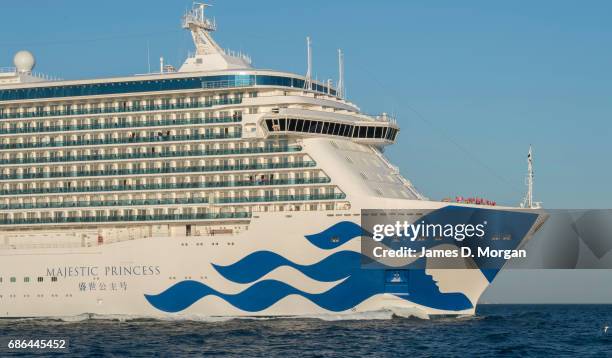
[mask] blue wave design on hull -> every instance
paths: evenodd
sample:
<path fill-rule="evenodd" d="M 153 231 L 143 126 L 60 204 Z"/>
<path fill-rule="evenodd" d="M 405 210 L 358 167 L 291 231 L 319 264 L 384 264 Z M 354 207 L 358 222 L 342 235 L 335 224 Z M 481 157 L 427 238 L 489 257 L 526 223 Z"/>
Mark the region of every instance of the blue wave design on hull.
<path fill-rule="evenodd" d="M 173 313 L 182 311 L 206 296 L 212 295 L 222 298 L 233 306 L 245 311 L 252 312 L 262 311 L 282 299 L 293 294 L 302 296 L 327 310 L 336 312 L 348 310 L 378 292 L 376 283 L 383 280 L 382 271 L 372 271 L 365 275 L 351 276 L 340 284 L 323 293 L 317 294 L 308 293 L 295 288 L 283 282 L 275 280 L 266 280 L 260 281 L 241 292 L 236 294 L 226 294 L 219 292 L 200 282 L 190 280 L 179 282 L 165 291 L 157 295 L 144 295 L 151 305 L 163 311 Z"/>
<path fill-rule="evenodd" d="M 305 275 L 315 280 L 323 282 L 332 282 L 345 278 L 350 275 L 353 264 L 361 259 L 361 254 L 353 251 L 341 251 L 329 256 L 318 262 L 311 265 L 299 265 L 275 253 L 268 251 L 257 251 L 230 265 L 222 266 L 213 264 L 213 267 L 225 278 L 231 281 L 244 284 L 254 282 L 277 268 L 283 266 L 289 266 L 299 271 Z"/>
<path fill-rule="evenodd" d="M 268 308 L 280 300 L 292 294 L 299 295 L 306 298 L 320 307 L 333 312 L 341 312 L 352 308 L 374 295 L 386 292 L 385 283 L 385 272 L 380 270 L 361 270 L 335 287 L 325 292 L 318 294 L 307 293 L 277 280 L 266 280 L 258 282 L 240 293 L 234 294 L 224 294 L 200 282 L 191 280 L 181 281 L 158 295 L 144 295 L 149 303 L 160 310 L 171 313 L 179 312 L 186 309 L 204 297 L 211 295 L 219 297 L 238 309 L 249 312 L 258 312 Z M 409 279 L 410 285 L 404 293 L 393 292 L 414 303 L 443 310 L 459 311 L 472 308 L 471 302 L 462 293 L 450 293 L 442 294 L 430 276 L 425 274 L 424 270 L 409 271 Z"/>
<path fill-rule="evenodd" d="M 293 294 L 302 296 L 328 311 L 338 312 L 348 310 L 374 295 L 382 293 L 390 293 L 418 304 L 439 309 L 457 311 L 472 308 L 471 302 L 462 293 L 440 293 L 438 287 L 431 276 L 426 274 L 424 269 L 406 270 L 408 285 L 390 286 L 386 280 L 387 270 L 374 270 L 360 268 L 360 253 L 349 251 L 341 251 L 318 263 L 307 267 L 312 275 L 323 275 L 323 271 L 315 274 L 314 271 L 328 267 L 337 267 L 336 271 L 331 273 L 329 278 L 348 278 L 326 292 L 317 294 L 307 293 L 278 280 L 263 280 L 236 294 L 225 294 L 214 289 L 203 283 L 190 280 L 179 282 L 157 295 L 144 295 L 149 303 L 160 310 L 173 313 L 182 311 L 206 296 L 212 295 L 222 298 L 233 306 L 247 312 L 257 312 L 265 309 L 289 295 Z M 239 274 L 239 269 L 249 268 L 246 266 L 242 267 L 241 262 L 224 268 L 231 267 L 228 280 Z M 239 281 L 253 280 L 275 265 L 269 265 L 255 274 L 249 273 L 249 280 L 239 277 Z M 243 275 L 249 271 L 242 271 Z M 263 257 L 268 255 L 256 256 Z"/>
<path fill-rule="evenodd" d="M 459 311 L 474 308 L 468 298 L 463 293 L 441 293 L 433 278 L 425 272 L 423 259 L 401 268 L 389 268 L 384 266 L 368 269 L 361 268 L 361 254 L 353 251 L 340 251 L 312 265 L 299 265 L 279 255 L 269 251 L 261 251 L 253 253 L 230 265 L 212 265 L 224 278 L 236 283 L 252 283 L 278 267 L 285 266 L 293 267 L 312 279 L 323 282 L 331 282 L 346 278 L 342 282 L 325 292 L 317 294 L 307 293 L 278 280 L 263 280 L 236 294 L 224 294 L 200 282 L 190 280 L 179 282 L 157 295 L 145 295 L 148 302 L 158 309 L 167 312 L 179 312 L 189 307 L 202 298 L 212 295 L 219 297 L 238 309 L 249 312 L 258 312 L 264 310 L 289 295 L 300 295 L 326 310 L 334 312 L 344 311 L 354 307 L 368 298 L 381 293 L 389 293 L 423 306 L 446 311 Z M 422 217 L 423 222 L 431 223 L 442 222 L 481 222 L 486 219 L 490 230 L 506 233 L 520 240 L 498 241 L 491 245 L 497 248 L 515 248 L 533 224 L 538 215 L 532 214 L 453 206 L 447 206 Z M 358 225 L 349 221 L 342 221 L 319 233 L 305 236 L 311 244 L 323 250 L 332 250 L 357 237 L 369 234 Z M 475 262 L 489 281 L 493 280 L 500 269 L 484 268 L 492 262 L 477 258 Z M 407 279 L 399 284 L 388 282 L 387 276 L 396 272 Z M 428 247 L 441 242 L 424 244 Z M 391 249 L 395 245 L 390 243 Z"/>
<path fill-rule="evenodd" d="M 364 230 L 358 225 L 349 221 L 342 221 L 317 234 L 306 235 L 305 238 L 312 244 L 321 249 L 328 250 L 336 248 L 356 237 L 364 235 Z M 338 240 L 332 240 L 332 238 L 336 238 Z"/>

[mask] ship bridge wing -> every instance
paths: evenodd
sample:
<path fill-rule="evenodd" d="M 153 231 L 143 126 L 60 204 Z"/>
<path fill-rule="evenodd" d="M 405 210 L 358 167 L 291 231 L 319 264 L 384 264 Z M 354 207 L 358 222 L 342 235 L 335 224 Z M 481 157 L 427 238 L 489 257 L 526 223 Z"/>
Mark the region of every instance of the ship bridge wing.
<path fill-rule="evenodd" d="M 362 143 L 380 146 L 388 145 L 394 143 L 399 131 L 396 120 L 384 113 L 379 116 L 369 116 L 362 114 L 348 114 L 301 109 L 286 108 L 276 113 L 265 114 L 260 121 L 269 136 L 295 135 L 300 136 L 325 136 L 340 137 Z"/>

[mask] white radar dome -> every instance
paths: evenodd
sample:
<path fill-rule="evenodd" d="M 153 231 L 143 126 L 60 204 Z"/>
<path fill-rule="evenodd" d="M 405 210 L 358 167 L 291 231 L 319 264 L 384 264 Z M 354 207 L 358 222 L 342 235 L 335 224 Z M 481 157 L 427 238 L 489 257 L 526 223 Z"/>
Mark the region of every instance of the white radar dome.
<path fill-rule="evenodd" d="M 22 73 L 26 73 L 31 72 L 35 65 L 35 59 L 33 55 L 28 51 L 23 50 L 16 53 L 14 57 L 13 62 L 18 72 Z"/>

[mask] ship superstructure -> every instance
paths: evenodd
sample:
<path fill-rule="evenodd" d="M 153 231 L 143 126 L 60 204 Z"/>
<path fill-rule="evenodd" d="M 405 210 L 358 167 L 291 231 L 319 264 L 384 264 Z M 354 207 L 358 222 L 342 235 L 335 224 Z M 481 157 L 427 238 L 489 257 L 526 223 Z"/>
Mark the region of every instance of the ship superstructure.
<path fill-rule="evenodd" d="M 167 223 L 171 231 L 178 220 L 181 232 L 192 221 L 192 232 L 212 230 L 209 222 L 243 222 L 257 211 L 327 210 L 349 208 L 346 194 L 313 159 L 304 148 L 304 139 L 316 137 L 345 140 L 377 149 L 394 141 L 398 131 L 395 121 L 386 115 L 375 118 L 361 114 L 356 106 L 337 96 L 335 88 L 299 76 L 273 71 L 258 71 L 250 68 L 244 55 L 230 56 L 216 44 L 208 32 L 216 27 L 203 13 L 202 4 L 184 17 L 184 25 L 192 31 L 197 51 L 176 73 L 164 73 L 125 78 L 13 85 L 1 91 L 0 119 L 1 204 L 0 223 L 16 230 L 20 228 L 91 226 L 104 238 L 104 223 L 123 223 L 129 229 L 150 230 L 150 224 Z M 390 181 L 405 198 L 413 198 L 412 189 Z M 396 191 L 386 193 L 391 197 L 398 195 Z M 304 88 L 307 80 L 312 88 Z"/>
<path fill-rule="evenodd" d="M 341 222 L 358 222 L 361 208 L 436 208 L 447 204 L 427 201 L 382 154 L 382 148 L 395 142 L 400 128 L 388 114 L 369 116 L 343 97 L 343 80 L 337 87 L 311 79 L 309 66 L 306 76 L 252 68 L 249 56 L 222 49 L 210 35 L 218 25 L 205 16 L 206 5 L 197 5 L 183 17 L 183 27 L 191 31 L 196 50 L 176 72 L 161 62 L 160 72 L 128 77 L 71 81 L 51 81 L 32 74 L 34 58 L 24 51 L 15 57 L 16 68 L 0 73 L 0 256 L 0 316 L 49 316 L 85 313 L 153 315 L 171 313 L 214 315 L 282 315 L 346 311 L 344 306 L 325 307 L 312 297 L 308 306 L 283 296 L 268 305 L 251 309 L 224 296 L 248 290 L 247 282 L 227 282 L 214 265 L 229 265 L 258 252 L 270 252 L 303 265 L 313 265 L 331 254 L 303 239 Z M 214 288 L 214 293 L 179 309 L 145 297 L 170 287 L 182 287 L 196 281 Z M 310 294 L 323 294 L 340 282 L 321 282 L 290 270 L 291 265 L 281 265 L 263 277 L 295 287 Z M 346 310 L 377 309 L 388 305 L 427 308 L 396 297 L 391 300 L 356 302 Z M 471 313 L 488 280 L 482 275 L 467 290 L 472 307 L 457 307 L 456 313 Z M 360 246 L 356 240 L 342 248 L 357 252 Z M 56 298 L 68 299 L 72 305 L 58 305 Z M 448 310 L 434 307 L 431 312 L 443 313 Z M 341 74 L 343 54 L 339 53 Z"/>

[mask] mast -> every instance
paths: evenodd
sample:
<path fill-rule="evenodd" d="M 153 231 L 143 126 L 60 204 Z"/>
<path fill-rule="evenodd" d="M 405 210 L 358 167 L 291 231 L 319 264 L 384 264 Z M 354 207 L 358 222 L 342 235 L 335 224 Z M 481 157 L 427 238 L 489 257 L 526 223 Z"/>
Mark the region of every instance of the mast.
<path fill-rule="evenodd" d="M 337 87 L 336 92 L 337 90 L 337 96 L 340 98 L 344 98 L 344 58 L 343 53 L 341 49 L 338 49 L 338 53 L 339 73 L 339 78 Z"/>
<path fill-rule="evenodd" d="M 307 46 L 307 72 L 305 78 L 304 88 L 309 90 L 312 89 L 312 85 L 311 87 L 312 81 L 312 57 L 311 44 L 311 40 L 309 36 L 306 38 Z"/>
<path fill-rule="evenodd" d="M 526 179 L 527 191 L 523 200 L 520 206 L 526 208 L 532 209 L 541 207 L 541 202 L 533 202 L 533 186 L 534 182 L 533 159 L 533 155 L 532 148 L 530 145 L 527 158 L 528 166 L 528 173 Z"/>

